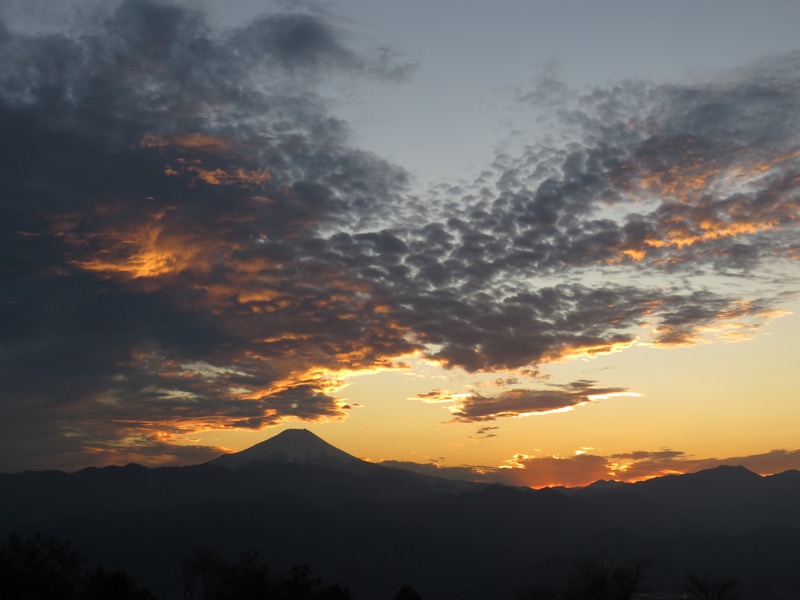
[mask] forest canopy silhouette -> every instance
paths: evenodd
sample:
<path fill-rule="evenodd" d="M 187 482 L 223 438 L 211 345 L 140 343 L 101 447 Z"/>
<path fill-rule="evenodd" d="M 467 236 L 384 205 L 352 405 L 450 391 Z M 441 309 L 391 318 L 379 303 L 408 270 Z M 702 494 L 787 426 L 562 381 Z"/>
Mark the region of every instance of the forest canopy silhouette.
<path fill-rule="evenodd" d="M 69 542 L 40 535 L 24 538 L 12 533 L 0 546 L 0 598 L 11 600 L 159 600 L 150 591 L 137 585 L 132 577 L 123 570 L 107 571 L 101 566 L 91 567 L 88 559 L 73 548 Z M 210 550 L 196 550 L 182 562 L 182 600 L 356 600 L 345 585 L 324 583 L 308 565 L 297 565 L 283 573 L 273 573 L 255 551 L 245 551 L 233 562 Z M 647 574 L 652 565 L 648 559 L 609 560 L 581 557 L 572 560 L 572 567 L 562 585 L 535 582 L 516 591 L 516 600 L 630 600 L 645 588 Z M 714 578 L 688 573 L 685 588 L 689 598 L 697 600 L 736 600 L 740 595 L 739 583 L 733 578 Z M 411 584 L 403 584 L 397 592 L 393 600 L 424 600 Z"/>

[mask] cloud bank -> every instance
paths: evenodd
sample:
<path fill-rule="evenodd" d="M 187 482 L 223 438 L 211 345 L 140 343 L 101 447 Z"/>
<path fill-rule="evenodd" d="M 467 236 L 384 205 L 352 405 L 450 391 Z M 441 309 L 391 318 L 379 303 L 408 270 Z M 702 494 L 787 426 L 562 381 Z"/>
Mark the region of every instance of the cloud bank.
<path fill-rule="evenodd" d="M 571 456 L 561 457 L 557 456 L 516 454 L 499 466 L 443 466 L 436 463 L 419 463 L 400 461 L 384 461 L 380 464 L 403 468 L 439 477 L 540 488 L 557 486 L 574 487 L 583 487 L 600 480 L 627 482 L 634 482 L 667 475 L 689 473 L 715 468 L 723 465 L 742 466 L 762 475 L 771 475 L 797 469 L 800 465 L 800 450 L 779 449 L 760 454 L 734 457 L 697 459 L 682 451 L 664 449 L 655 451 L 638 451 L 607 455 L 601 455 L 581 450 Z"/>
<path fill-rule="evenodd" d="M 172 444 L 176 456 L 194 431 L 216 428 L 264 428 L 288 419 L 313 421 L 344 418 L 349 407 L 335 395 L 346 373 L 390 367 L 411 353 L 466 372 L 523 369 L 569 357 L 619 351 L 635 343 L 670 346 L 746 337 L 775 315 L 791 289 L 786 283 L 796 267 L 800 171 L 800 55 L 794 53 L 704 84 L 658 86 L 633 81 L 560 100 L 554 108 L 535 93 L 525 100 L 528 110 L 550 111 L 560 130 L 556 140 L 533 141 L 517 156 L 500 155 L 473 182 L 420 195 L 409 193 L 409 174 L 357 146 L 318 92 L 319 81 L 339 77 L 403 78 L 410 68 L 389 54 L 363 56 L 321 15 L 298 12 L 272 13 L 236 29 L 215 29 L 200 11 L 169 3 L 128 0 L 109 4 L 78 28 L 34 34 L 0 23 L 0 119 L 3 174 L 0 228 L 0 357 L 3 470 L 53 465 L 55 455 L 74 456 L 74 465 L 110 460 L 116 447 L 132 457 Z M 461 401 L 455 419 L 477 421 L 577 406 L 595 395 L 624 393 L 625 387 L 582 388 L 580 382 L 546 392 L 521 389 Z"/>

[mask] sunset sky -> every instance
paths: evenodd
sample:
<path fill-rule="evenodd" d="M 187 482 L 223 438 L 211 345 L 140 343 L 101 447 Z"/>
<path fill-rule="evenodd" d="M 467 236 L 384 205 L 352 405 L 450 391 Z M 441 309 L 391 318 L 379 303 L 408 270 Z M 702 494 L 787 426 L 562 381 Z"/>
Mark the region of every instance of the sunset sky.
<path fill-rule="evenodd" d="M 0 404 L 0 472 L 124 464 L 196 464 L 261 441 L 289 427 L 305 427 L 354 456 L 438 473 L 529 485 L 584 485 L 601 478 L 631 480 L 734 463 L 764 474 L 800 467 L 800 59 L 798 2 L 512 2 L 331 0 L 326 2 L 83 0 L 7 0 L 0 5 Z"/>

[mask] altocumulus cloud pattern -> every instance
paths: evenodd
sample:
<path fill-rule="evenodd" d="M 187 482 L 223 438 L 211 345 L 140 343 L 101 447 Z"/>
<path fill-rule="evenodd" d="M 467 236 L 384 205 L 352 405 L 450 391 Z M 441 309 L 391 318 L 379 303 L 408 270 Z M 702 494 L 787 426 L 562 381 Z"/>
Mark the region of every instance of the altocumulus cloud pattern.
<path fill-rule="evenodd" d="M 350 407 L 335 396 L 344 374 L 393 366 L 414 354 L 466 372 L 515 371 L 535 377 L 537 365 L 567 357 L 622 350 L 635 343 L 669 346 L 700 343 L 706 338 L 747 336 L 781 312 L 800 253 L 797 225 L 800 202 L 800 54 L 791 54 L 703 83 L 658 86 L 634 81 L 580 95 L 546 79 L 524 99 L 529 109 L 549 114 L 554 135 L 512 156 L 501 154 L 470 182 L 412 194 L 409 173 L 354 145 L 347 128 L 316 91 L 319 81 L 340 76 L 402 79 L 410 67 L 388 53 L 360 54 L 320 14 L 280 12 L 236 28 L 214 29 L 201 11 L 142 0 L 125 0 L 70 33 L 25 34 L 0 24 L 0 146 L 2 173 L 0 260 L 0 356 L 2 445 L 24 465 L 38 466 L 48 454 L 86 460 L 194 461 L 212 457 L 217 449 L 175 444 L 181 437 L 206 428 L 261 428 L 289 418 L 311 421 L 343 418 Z M 577 381 L 540 390 L 508 389 L 494 396 L 470 395 L 457 399 L 452 419 L 468 423 L 577 406 L 629 390 Z"/>

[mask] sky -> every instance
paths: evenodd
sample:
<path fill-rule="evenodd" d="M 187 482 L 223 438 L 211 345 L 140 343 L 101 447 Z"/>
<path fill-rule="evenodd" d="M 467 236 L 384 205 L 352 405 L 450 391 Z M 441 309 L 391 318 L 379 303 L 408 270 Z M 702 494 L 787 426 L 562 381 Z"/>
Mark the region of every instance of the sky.
<path fill-rule="evenodd" d="M 0 180 L 0 472 L 138 463 L 150 466 L 196 464 L 251 445 L 289 428 L 305 427 L 354 456 L 438 474 L 526 485 L 584 485 L 599 479 L 634 480 L 734 463 L 766 475 L 800 467 L 800 385 L 796 367 L 800 301 L 800 50 L 796 42 L 797 2 L 474 2 L 400 3 L 336 0 L 315 2 L 114 0 L 8 0 L 0 6 Z"/>

